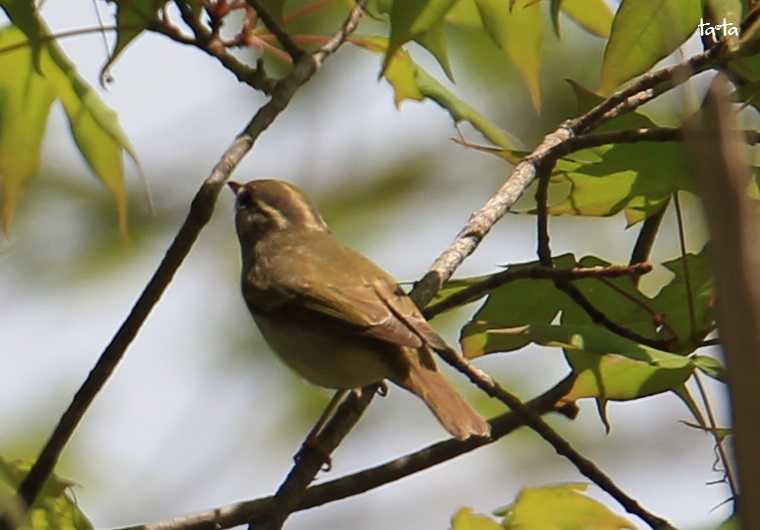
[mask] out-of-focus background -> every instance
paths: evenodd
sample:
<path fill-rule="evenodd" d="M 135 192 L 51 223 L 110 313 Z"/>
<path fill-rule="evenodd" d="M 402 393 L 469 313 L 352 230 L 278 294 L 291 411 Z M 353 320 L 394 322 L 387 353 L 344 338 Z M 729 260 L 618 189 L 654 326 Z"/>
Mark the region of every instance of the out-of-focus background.
<path fill-rule="evenodd" d="M 55 109 L 45 140 L 42 171 L 29 184 L 12 235 L 0 242 L 0 338 L 0 453 L 6 458 L 33 458 L 151 274 L 186 213 L 189 201 L 224 149 L 265 99 L 238 83 L 208 56 L 147 33 L 130 46 L 112 71 L 115 80 L 101 96 L 115 109 L 138 154 L 155 201 L 155 214 L 149 214 L 135 170 L 129 173 L 131 243 L 120 240 L 111 197 L 87 169 L 71 141 L 62 111 Z M 211 222 L 66 449 L 58 473 L 77 482 L 76 498 L 98 529 L 163 519 L 272 493 L 290 468 L 293 454 L 331 394 L 300 381 L 272 356 L 261 340 L 239 294 L 239 262 L 231 196 L 222 195 Z M 298 183 L 315 199 L 338 237 L 376 260 L 402 281 L 417 280 L 467 219 L 502 182 L 510 167 L 502 161 L 451 142 L 456 133 L 447 114 L 432 103 L 405 102 L 397 111 L 390 86 L 377 80 L 381 57 L 347 45 L 300 91 L 288 109 L 262 137 L 234 175 L 237 180 L 274 176 Z M 592 402 L 583 402 L 576 422 L 550 417 L 551 423 L 643 505 L 683 528 L 701 528 L 727 517 L 725 484 L 707 485 L 716 479 L 712 438 L 678 422 L 690 417 L 676 396 L 662 395 L 634 402 L 609 404 L 612 432 L 606 436 Z M 584 480 L 571 465 L 530 432 L 523 430 L 486 448 L 366 494 L 291 517 L 289 528 L 444 529 L 460 505 L 488 512 L 511 501 L 522 486 Z M 494 57 L 499 51 L 462 29 L 451 32 L 456 93 L 530 146 L 575 108 L 565 77 L 595 86 L 603 43 L 563 18 L 563 41 L 548 34 L 542 78 L 545 106 L 538 116 L 514 70 Z M 335 455 L 328 479 L 390 459 L 446 437 L 420 401 L 393 387 L 388 398 L 378 399 Z M 599 255 L 613 262 L 626 262 L 636 234 L 619 215 L 605 222 L 571 217 L 551 220 L 553 252 Z M 560 350 L 532 347 L 477 362 L 526 399 L 550 387 L 568 372 Z M 536 259 L 534 218 L 509 214 L 458 272 L 459 276 L 491 272 L 505 264 Z M 63 39 L 60 44 L 94 87 L 106 55 L 99 35 Z M 54 32 L 98 23 L 92 2 L 47 2 L 42 12 Z M 661 261 L 679 254 L 672 214 L 668 214 L 653 256 Z M 453 344 L 469 313 L 467 309 L 433 322 Z M 704 239 L 696 205 L 690 201 L 690 250 L 699 250 Z M 468 397 L 490 415 L 501 410 L 451 374 Z M 440 80 L 445 77 L 423 50 L 412 47 L 416 58 Z M 724 424 L 728 417 L 721 387 L 708 387 Z M 678 103 L 653 110 L 660 123 L 674 122 Z M 668 275 L 660 270 L 646 285 L 653 292 Z M 591 493 L 619 513 L 616 503 L 592 487 Z M 483 140 L 465 127 L 464 134 L 475 143 Z"/>

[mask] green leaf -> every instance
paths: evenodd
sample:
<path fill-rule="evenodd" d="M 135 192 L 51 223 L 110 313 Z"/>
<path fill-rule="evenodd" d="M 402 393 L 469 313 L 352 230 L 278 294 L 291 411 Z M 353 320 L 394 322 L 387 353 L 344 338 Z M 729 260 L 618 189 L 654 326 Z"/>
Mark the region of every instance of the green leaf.
<path fill-rule="evenodd" d="M 461 344 L 464 355 L 470 358 L 494 352 L 513 351 L 530 343 L 562 348 L 575 376 L 574 384 L 562 401 L 569 403 L 581 398 L 596 397 L 602 418 L 605 422 L 604 407 L 607 400 L 631 400 L 671 390 L 681 398 L 698 421 L 702 421 L 698 410 L 683 384 L 692 374 L 696 364 L 688 357 L 659 350 L 620 336 L 593 322 L 587 313 L 548 280 L 525 279 L 513 281 L 494 290 L 472 319 L 462 330 Z M 665 317 L 658 314 L 662 303 L 685 304 L 684 298 L 669 301 L 670 293 L 658 298 L 651 299 L 642 294 L 628 278 L 601 279 L 587 278 L 572 282 L 594 306 L 611 320 L 632 331 L 656 340 L 675 340 L 670 328 L 660 324 Z M 582 268 L 609 265 L 596 257 L 585 257 L 576 264 Z M 556 268 L 563 269 L 576 265 L 571 255 L 557 258 Z M 558 324 L 554 322 L 560 312 L 562 316 Z"/>
<path fill-rule="evenodd" d="M 455 26 L 471 29 L 483 29 L 483 24 L 479 12 L 474 0 L 458 0 L 447 14 L 445 18 L 446 22 Z"/>
<path fill-rule="evenodd" d="M 429 31 L 440 31 L 440 24 L 448 12 L 457 0 L 402 0 L 393 2 L 390 13 L 390 20 L 391 26 L 390 39 L 381 70 L 381 76 L 385 73 L 396 53 L 404 44 L 412 40 L 424 41 L 428 44 L 434 43 L 435 52 L 431 52 L 438 58 L 438 54 L 445 53 L 445 48 L 442 44 L 442 37 L 426 36 Z M 448 58 L 441 64 L 445 71 L 448 66 Z"/>
<path fill-rule="evenodd" d="M 699 254 L 687 253 L 686 259 L 689 275 L 689 289 L 687 285 L 683 259 L 679 257 L 662 264 L 676 276 L 656 295 L 652 302 L 652 308 L 657 312 L 664 315 L 668 324 L 676 333 L 678 340 L 672 346 L 673 350 L 685 354 L 694 351 L 705 337 L 716 328 L 716 316 L 714 310 L 714 286 L 708 253 L 709 249 L 705 246 Z M 692 329 L 688 300 L 689 291 L 693 302 L 695 330 Z"/>
<path fill-rule="evenodd" d="M 717 437 L 719 441 L 722 441 L 729 436 L 733 436 L 733 428 L 725 428 L 717 427 L 715 428 L 707 427 L 703 425 L 695 424 L 685 421 L 680 422 L 689 427 L 713 434 Z"/>
<path fill-rule="evenodd" d="M 63 105 L 74 140 L 88 165 L 114 196 L 120 230 L 126 238 L 127 232 L 127 195 L 124 185 L 123 162 L 124 151 L 137 163 L 137 157 L 118 121 L 116 113 L 106 106 L 97 94 L 82 78 L 54 41 L 48 43 L 48 49 L 50 61 L 46 63 L 45 72 L 56 91 L 59 99 Z"/>
<path fill-rule="evenodd" d="M 577 483 L 567 483 L 535 488 L 523 488 L 514 503 L 505 509 L 506 513 L 503 523 L 504 530 L 585 530 L 589 529 L 600 530 L 637 530 L 630 521 L 612 512 L 599 502 L 581 493 L 587 489 L 587 484 Z"/>
<path fill-rule="evenodd" d="M 611 30 L 613 19 L 613 12 L 604 0 L 560 0 L 562 11 L 575 22 L 587 31 L 597 36 L 605 38 L 609 37 Z"/>
<path fill-rule="evenodd" d="M 34 3 L 32 0 L 0 0 L 0 6 L 13 24 L 23 32 L 30 44 L 34 66 L 39 72 L 39 56 L 41 44 L 42 32 Z"/>
<path fill-rule="evenodd" d="M 710 356 L 696 355 L 692 360 L 698 369 L 707 375 L 717 380 L 727 384 L 728 383 L 727 376 L 727 370 L 719 360 Z"/>
<path fill-rule="evenodd" d="M 50 109 L 55 98 L 55 91 L 48 81 L 37 72 L 33 65 L 34 61 L 32 50 L 28 47 L 23 47 L 0 54 L 0 72 L 13 72 L 13 75 L 0 75 L 0 192 L 2 192 L 2 227 L 7 234 L 12 227 L 17 204 L 21 196 L 25 181 L 37 172 L 39 167 L 41 145 Z M 11 26 L 0 29 L 0 47 L 6 47 L 25 42 L 27 38 L 18 28 Z"/>
<path fill-rule="evenodd" d="M 623 211 L 630 226 L 639 222 L 660 209 L 669 199 L 673 192 L 680 190 L 695 191 L 691 166 L 682 142 L 638 142 L 607 145 L 575 152 L 561 161 L 554 170 L 549 190 L 550 194 L 549 214 L 555 215 L 610 216 Z M 620 116 L 599 127 L 599 132 L 606 132 L 658 126 L 652 120 L 642 114 L 634 112 Z M 579 112 L 585 112 L 599 103 L 603 98 L 574 81 L 568 80 L 575 94 Z"/>
<path fill-rule="evenodd" d="M 593 306 L 603 313 L 611 320 L 625 327 L 630 330 L 653 340 L 666 340 L 674 338 L 667 330 L 658 330 L 661 325 L 660 320 L 661 316 L 651 308 L 652 300 L 638 290 L 636 285 L 627 276 L 602 280 L 595 278 L 587 278 L 574 281 L 574 285 Z M 561 323 L 589 325 L 594 323 L 590 316 L 578 304 L 574 302 L 563 308 Z M 588 256 L 581 259 L 578 265 L 582 267 L 603 267 L 611 264 L 594 256 Z"/>
<path fill-rule="evenodd" d="M 565 294 L 556 289 L 552 280 L 544 279 L 524 279 L 511 282 L 494 290 L 469 322 L 462 328 L 460 340 L 463 354 L 468 358 L 472 358 L 495 351 L 512 351 L 523 347 L 531 342 L 531 337 L 523 334 L 525 327 L 534 324 L 549 324 L 563 308 L 571 303 Z M 569 253 L 555 258 L 555 266 L 560 269 L 575 267 L 575 257 Z M 538 261 L 510 266 L 509 269 L 514 271 L 537 266 Z M 487 331 L 497 328 L 499 332 L 491 334 Z"/>
<path fill-rule="evenodd" d="M 541 107 L 540 71 L 541 57 L 541 50 L 543 42 L 543 21 L 540 3 L 532 0 L 524 0 L 520 2 L 510 11 L 503 0 L 475 0 L 487 33 L 508 59 L 516 68 L 522 77 L 528 88 L 534 108 L 538 111 Z"/>
<path fill-rule="evenodd" d="M 457 279 L 447 281 L 431 301 L 425 308 L 433 307 L 440 303 L 447 303 L 453 296 L 457 295 L 464 290 L 474 285 L 476 285 L 488 280 L 493 275 L 483 275 L 481 276 Z M 479 299 L 486 296 L 488 292 L 483 291 L 477 294 L 459 302 L 456 306 L 466 305 Z"/>
<path fill-rule="evenodd" d="M 599 326 L 553 326 L 549 329 L 540 330 L 542 343 L 546 345 L 557 345 L 563 347 L 566 357 L 576 376 L 573 386 L 563 398 L 562 402 L 571 402 L 581 398 L 593 397 L 603 400 L 626 401 L 679 389 L 692 375 L 694 367 L 689 358 L 641 345 L 618 336 Z M 548 341 L 553 335 L 555 340 Z"/>
<path fill-rule="evenodd" d="M 101 82 L 110 67 L 125 48 L 141 33 L 149 26 L 158 20 L 158 11 L 168 0 L 117 0 L 116 24 L 117 28 L 117 37 L 115 46 L 108 60 L 101 70 Z"/>
<path fill-rule="evenodd" d="M 489 121 L 486 117 L 458 98 L 414 62 L 404 50 L 398 50 L 385 71 L 384 76 L 394 90 L 394 101 L 397 106 L 406 99 L 421 101 L 428 99 L 435 102 L 450 114 L 455 123 L 463 121 L 468 122 L 491 142 L 502 147 L 509 148 L 520 144 L 519 140 Z M 356 45 L 372 51 L 381 53 L 387 50 L 387 41 L 381 37 L 355 37 L 351 41 Z"/>
<path fill-rule="evenodd" d="M 673 192 L 680 190 L 695 191 L 692 169 L 682 142 L 637 142 L 606 145 L 579 151 L 566 158 L 579 163 L 567 171 L 558 167 L 551 180 L 550 192 L 556 196 L 565 188 L 564 198 L 550 204 L 549 213 L 553 215 L 609 216 L 624 211 L 629 227 L 636 224 L 657 211 L 668 201 Z M 599 131 L 655 127 L 655 123 L 641 114 L 635 113 L 622 116 Z"/>
<path fill-rule="evenodd" d="M 606 99 L 602 96 L 597 94 L 573 79 L 564 79 L 570 86 L 573 91 L 575 97 L 578 114 L 582 114 L 588 111 Z"/>
<path fill-rule="evenodd" d="M 646 71 L 663 58 L 669 55 L 693 33 L 702 15 L 702 0 L 623 0 L 614 18 L 611 35 L 605 50 L 601 75 L 601 93 L 608 94 L 621 84 Z"/>
<path fill-rule="evenodd" d="M 453 83 L 454 78 L 448 55 L 443 28 L 445 23 L 442 18 L 428 31 L 421 36 L 414 39 L 429 51 L 436 59 L 446 75 Z"/>
<path fill-rule="evenodd" d="M 451 517 L 451 530 L 503 530 L 503 527 L 491 518 L 481 514 L 474 513 L 472 509 L 468 507 L 462 507 Z"/>
<path fill-rule="evenodd" d="M 47 481 L 28 513 L 28 520 L 30 524 L 23 525 L 19 530 L 92 530 L 92 525 L 80 510 L 68 492 L 73 483 L 53 475 Z M 7 462 L 0 457 L 0 506 L 6 506 L 14 497 L 16 489 L 30 468 L 29 464 L 18 462 Z"/>
<path fill-rule="evenodd" d="M 29 80 L 24 98 L 19 99 L 17 86 L 15 96 L 8 95 L 8 102 L 2 102 L 4 112 L 0 117 L 1 142 L 0 151 L 8 154 L 3 159 L 3 216 L 8 227 L 13 219 L 13 212 L 25 179 L 36 171 L 39 164 L 39 144 L 49 110 L 51 94 L 62 103 L 75 141 L 86 162 L 114 196 L 120 230 L 125 237 L 127 233 L 127 197 L 123 181 L 123 152 L 128 153 L 136 162 L 136 156 L 117 120 L 116 116 L 82 78 L 54 41 L 46 38 L 40 52 L 41 75 L 34 71 L 30 52 L 21 48 L 0 56 L 0 61 L 13 61 L 14 72 L 19 80 Z M 0 30 L 4 42 L 14 43 L 23 41 L 20 30 L 12 26 Z M 30 123 L 22 123 L 18 118 L 19 113 L 28 113 Z M 42 35 L 49 35 L 47 28 L 39 21 Z M 31 110 L 28 106 L 33 102 L 39 105 Z M 14 151 L 18 145 L 24 148 Z"/>

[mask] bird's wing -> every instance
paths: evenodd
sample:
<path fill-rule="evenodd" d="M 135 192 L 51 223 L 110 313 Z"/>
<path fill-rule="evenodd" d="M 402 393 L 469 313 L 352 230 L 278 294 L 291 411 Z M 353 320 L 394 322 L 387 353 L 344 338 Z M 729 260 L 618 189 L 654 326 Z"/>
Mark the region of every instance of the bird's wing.
<path fill-rule="evenodd" d="M 340 249 L 345 253 L 346 260 L 336 260 L 334 254 L 328 259 L 312 255 L 307 264 L 302 262 L 298 267 L 298 272 L 279 279 L 278 285 L 285 291 L 287 300 L 279 308 L 294 318 L 326 318 L 349 326 L 355 334 L 402 346 L 417 348 L 428 346 L 434 349 L 447 348 L 446 344 L 428 324 L 415 305 L 390 275 L 368 259 L 345 246 Z M 357 263 L 357 259 L 363 262 L 361 267 L 347 267 L 345 263 Z M 281 255 L 282 259 L 291 259 L 295 257 Z"/>

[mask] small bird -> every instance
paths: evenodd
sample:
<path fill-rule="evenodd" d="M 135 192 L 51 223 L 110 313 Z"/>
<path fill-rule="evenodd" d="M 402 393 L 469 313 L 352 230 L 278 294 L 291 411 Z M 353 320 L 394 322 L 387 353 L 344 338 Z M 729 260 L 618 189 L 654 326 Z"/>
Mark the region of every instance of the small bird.
<path fill-rule="evenodd" d="M 291 184 L 276 180 L 255 180 L 245 184 L 227 183 L 236 196 L 236 227 L 242 254 L 242 295 L 265 340 L 284 362 L 312 384 L 333 389 L 352 389 L 389 380 L 421 398 L 448 432 L 459 439 L 490 436 L 490 426 L 463 398 L 437 368 L 432 352 L 450 349 L 443 339 L 433 330 L 414 303 L 388 273 L 364 256 L 348 248 L 335 239 L 315 207 L 300 189 Z"/>

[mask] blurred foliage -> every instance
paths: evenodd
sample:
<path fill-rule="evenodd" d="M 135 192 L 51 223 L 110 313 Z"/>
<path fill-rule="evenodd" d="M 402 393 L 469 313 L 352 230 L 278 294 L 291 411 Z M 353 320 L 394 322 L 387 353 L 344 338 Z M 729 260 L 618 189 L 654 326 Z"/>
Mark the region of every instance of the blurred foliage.
<path fill-rule="evenodd" d="M 568 483 L 521 490 L 513 504 L 498 510 L 494 514 L 504 517 L 501 524 L 486 516 L 475 513 L 469 508 L 461 508 L 452 518 L 451 530 L 520 530 L 524 529 L 539 530 L 585 530 L 589 529 L 600 530 L 636 530 L 632 523 L 612 512 L 599 502 L 583 494 L 589 485 L 581 483 Z"/>
<path fill-rule="evenodd" d="M 28 12 L 19 18 L 15 10 L 9 10 L 12 20 L 31 18 L 34 23 L 34 34 L 45 41 L 31 48 L 25 45 L 24 32 L 17 27 L 7 26 L 0 30 L 0 70 L 14 74 L 0 77 L 0 177 L 2 196 L 2 223 L 6 234 L 14 222 L 16 208 L 26 180 L 37 172 L 40 162 L 40 148 L 51 104 L 58 99 L 63 105 L 74 141 L 88 165 L 114 196 L 120 230 L 125 237 L 127 233 L 127 197 L 123 182 L 122 152 L 126 152 L 136 160 L 136 155 L 120 126 L 114 113 L 102 103 L 101 99 L 78 74 L 75 67 L 65 56 L 42 22 Z"/>
<path fill-rule="evenodd" d="M 30 510 L 28 516 L 28 523 L 20 526 L 18 530 L 89 530 L 93 528 L 90 522 L 80 511 L 72 497 L 70 490 L 75 483 L 53 475 L 47 480 L 40 494 Z M 30 468 L 30 464 L 17 461 L 9 462 L 0 457 L 0 513 L 8 514 L 11 518 L 16 517 L 23 517 L 13 505 L 15 500 L 14 491 Z"/>

